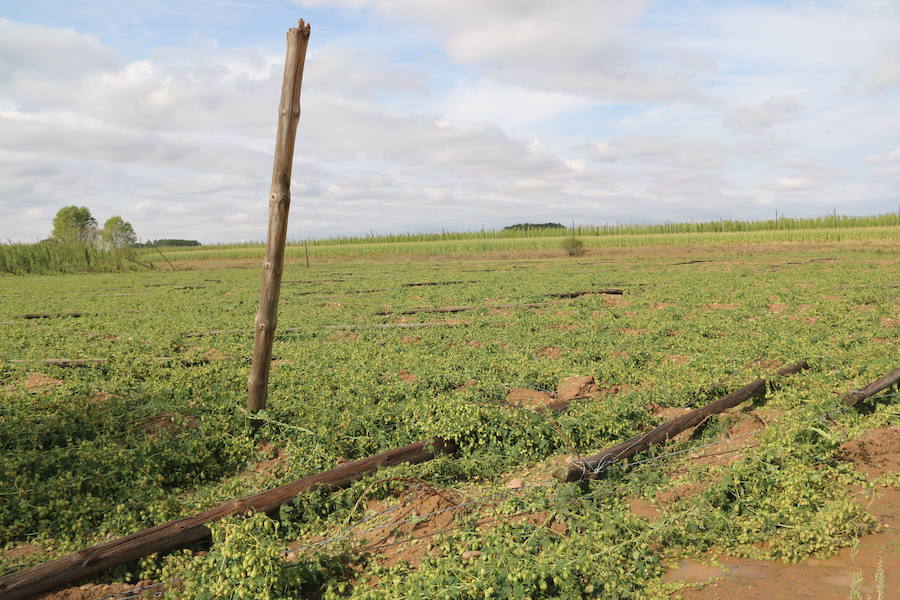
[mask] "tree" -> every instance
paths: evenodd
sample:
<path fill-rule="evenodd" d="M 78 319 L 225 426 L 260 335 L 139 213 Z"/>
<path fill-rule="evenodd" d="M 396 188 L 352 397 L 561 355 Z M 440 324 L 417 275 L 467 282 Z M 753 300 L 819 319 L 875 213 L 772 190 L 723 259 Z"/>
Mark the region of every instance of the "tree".
<path fill-rule="evenodd" d="M 105 247 L 119 249 L 133 245 L 136 241 L 136 236 L 132 226 L 129 222 L 125 221 L 119 216 L 113 216 L 105 222 L 101 235 L 101 242 Z"/>
<path fill-rule="evenodd" d="M 96 238 L 97 221 L 93 217 L 87 207 L 78 207 L 73 205 L 64 207 L 59 210 L 53 221 L 52 239 L 62 242 L 82 244 L 92 244 Z"/>

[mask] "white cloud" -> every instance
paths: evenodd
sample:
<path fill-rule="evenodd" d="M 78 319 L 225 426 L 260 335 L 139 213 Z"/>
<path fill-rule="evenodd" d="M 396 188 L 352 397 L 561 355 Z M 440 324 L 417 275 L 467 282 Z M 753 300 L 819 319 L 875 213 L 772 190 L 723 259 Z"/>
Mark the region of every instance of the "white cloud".
<path fill-rule="evenodd" d="M 703 56 L 668 46 L 666 39 L 635 26 L 647 6 L 644 1 L 621 2 L 616 0 L 571 0 L 564 2 L 545 0 L 484 2 L 480 0 L 457 0 L 453 2 L 422 2 L 418 0 L 344 0 L 337 3 L 353 9 L 368 7 L 382 14 L 423 24 L 438 34 L 448 55 L 458 63 L 478 66 L 496 80 L 515 85 L 523 85 L 553 93 L 561 92 L 608 100 L 663 100 L 682 99 L 697 96 L 692 78 L 712 64 Z M 321 7 L 335 3 L 319 0 L 297 0 L 297 4 Z"/>
<path fill-rule="evenodd" d="M 783 211 L 817 212 L 817 205 L 893 207 L 900 160 L 900 120 L 890 60 L 900 40 L 900 19 L 852 4 L 723 5 L 691 15 L 692 5 L 578 0 L 569 3 L 382 0 L 344 0 L 346 9 L 376 13 L 378 36 L 367 25 L 346 35 L 340 23 L 315 31 L 306 67 L 294 178 L 291 236 L 492 226 L 520 220 L 597 222 L 758 216 L 774 205 Z M 123 54 L 88 34 L 0 20 L 0 238 L 37 239 L 47 234 L 54 211 L 66 204 L 89 205 L 99 221 L 117 213 L 132 221 L 141 237 L 182 237 L 216 241 L 263 239 L 282 55 L 267 48 L 223 47 L 220 41 L 195 35 L 183 44 Z M 396 47 L 393 33 L 415 31 Z M 231 17 L 252 18 L 253 11 L 235 11 Z"/>
<path fill-rule="evenodd" d="M 866 158 L 866 160 L 869 164 L 876 165 L 887 165 L 896 164 L 900 165 L 900 148 L 897 148 L 884 155 L 871 155 Z"/>
<path fill-rule="evenodd" d="M 811 179 L 800 177 L 780 177 L 770 187 L 777 190 L 806 190 L 816 187 L 816 183 Z"/>
<path fill-rule="evenodd" d="M 729 127 L 744 133 L 760 134 L 777 125 L 788 123 L 796 119 L 802 111 L 802 107 L 794 98 L 786 97 L 778 97 L 768 99 L 756 106 L 745 106 L 734 109 L 727 114 L 726 123 Z"/>
<path fill-rule="evenodd" d="M 473 123 L 490 123 L 508 130 L 514 130 L 548 120 L 570 111 L 585 108 L 592 103 L 584 98 L 564 93 L 529 89 L 513 85 L 504 85 L 490 79 L 482 78 L 475 81 L 461 82 L 443 96 L 437 108 L 443 116 L 454 121 Z"/>
<path fill-rule="evenodd" d="M 900 44 L 896 44 L 886 51 L 875 66 L 871 76 L 871 81 L 873 88 L 877 91 L 881 91 L 892 86 L 896 86 L 900 85 Z"/>

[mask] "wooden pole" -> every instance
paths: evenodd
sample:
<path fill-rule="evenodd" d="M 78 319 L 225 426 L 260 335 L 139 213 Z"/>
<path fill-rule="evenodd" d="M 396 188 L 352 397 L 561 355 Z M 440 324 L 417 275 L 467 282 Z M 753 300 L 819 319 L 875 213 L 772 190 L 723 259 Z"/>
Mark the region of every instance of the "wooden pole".
<path fill-rule="evenodd" d="M 856 390 L 848 392 L 842 397 L 846 405 L 853 406 L 859 402 L 891 386 L 900 382 L 900 366 L 881 378 L 869 384 L 860 390 Z"/>
<path fill-rule="evenodd" d="M 666 441 L 679 433 L 697 425 L 709 416 L 719 413 L 765 392 L 767 380 L 759 379 L 709 404 L 666 422 L 650 431 L 630 439 L 590 457 L 573 459 L 570 464 L 556 470 L 553 475 L 560 481 L 568 482 L 593 478 L 607 465 L 633 456 L 655 444 Z M 777 371 L 777 375 L 782 376 L 796 373 L 810 367 L 805 360 Z"/>
<path fill-rule="evenodd" d="M 378 469 L 404 463 L 419 463 L 430 460 L 441 453 L 453 451 L 453 444 L 440 438 L 433 438 L 346 463 L 327 471 L 303 478 L 255 495 L 223 503 L 203 513 L 167 522 L 146 530 L 72 553 L 55 560 L 0 578 L 0 597 L 4 600 L 22 600 L 84 578 L 152 553 L 169 551 L 210 536 L 207 524 L 231 514 L 253 511 L 264 513 L 271 512 L 299 494 L 318 488 L 340 489 Z"/>
<path fill-rule="evenodd" d="M 303 71 L 310 32 L 310 26 L 300 19 L 299 26 L 287 31 L 287 48 L 276 138 L 273 173 L 269 199 L 269 222 L 262 276 L 262 286 L 258 311 L 255 318 L 255 335 L 251 369 L 248 381 L 248 410 L 255 411 L 266 408 L 267 388 L 272 347 L 277 321 L 277 312 L 284 261 L 284 253 L 290 201 L 290 184 L 295 141 L 300 112 L 300 95 Z"/>

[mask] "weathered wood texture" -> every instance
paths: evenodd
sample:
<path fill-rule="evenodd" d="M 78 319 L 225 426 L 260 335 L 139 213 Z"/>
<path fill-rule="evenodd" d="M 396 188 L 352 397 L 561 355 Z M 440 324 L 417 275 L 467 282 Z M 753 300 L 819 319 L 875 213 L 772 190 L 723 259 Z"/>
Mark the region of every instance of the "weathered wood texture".
<path fill-rule="evenodd" d="M 604 467 L 617 461 L 631 457 L 655 444 L 664 442 L 682 432 L 701 423 L 704 419 L 764 393 L 768 382 L 764 379 L 758 379 L 733 392 L 706 405 L 660 425 L 650 431 L 630 439 L 590 457 L 573 459 L 569 464 L 556 470 L 553 474 L 555 478 L 565 482 L 594 478 Z M 810 367 L 805 360 L 777 371 L 778 377 L 793 374 Z"/>
<path fill-rule="evenodd" d="M 413 282 L 401 284 L 401 287 L 416 287 L 429 286 L 452 285 L 460 284 L 477 283 L 480 281 L 476 280 L 459 280 L 457 281 L 446 281 L 424 282 Z"/>
<path fill-rule="evenodd" d="M 900 366 L 891 372 L 864 387 L 860 390 L 854 390 L 846 393 L 843 397 L 845 404 L 852 406 L 865 399 L 891 386 L 900 382 Z"/>
<path fill-rule="evenodd" d="M 375 315 L 381 315 L 402 314 L 404 315 L 422 313 L 453 313 L 473 310 L 525 308 L 534 308 L 546 306 L 549 304 L 541 302 L 542 303 L 510 304 L 505 304 L 478 306 L 437 307 L 429 307 L 401 310 L 384 310 L 373 313 Z"/>
<path fill-rule="evenodd" d="M 292 28 L 287 32 L 287 49 L 277 131 L 272 181 L 269 198 L 269 219 L 267 241 L 263 265 L 261 293 L 258 311 L 255 318 L 255 335 L 251 369 L 248 381 L 248 409 L 253 411 L 265 408 L 272 347 L 277 321 L 277 311 L 284 260 L 284 249 L 286 237 L 290 202 L 290 185 L 296 133 L 300 114 L 300 95 L 303 72 L 310 32 L 310 27 L 301 20 L 298 27 Z"/>
<path fill-rule="evenodd" d="M 167 522 L 146 530 L 99 545 L 72 553 L 53 561 L 0 578 L 0 598 L 7 600 L 23 600 L 155 552 L 169 551 L 209 536 L 211 532 L 206 525 L 228 515 L 250 511 L 270 512 L 302 493 L 315 489 L 339 489 L 379 469 L 403 463 L 420 463 L 430 460 L 443 453 L 452 451 L 453 444 L 440 438 L 434 438 L 387 451 L 373 456 L 345 463 L 331 470 L 297 480 L 252 496 L 226 502 L 200 514 Z"/>
<path fill-rule="evenodd" d="M 574 298 L 586 295 L 596 294 L 617 295 L 621 295 L 625 292 L 621 289 L 598 289 L 594 290 L 590 290 L 570 292 L 554 293 L 548 294 L 548 297 L 559 298 Z"/>
<path fill-rule="evenodd" d="M 108 361 L 103 358 L 89 358 L 81 359 L 59 358 L 53 358 L 51 359 L 11 359 L 5 362 L 12 364 L 37 364 L 49 366 L 66 367 L 83 367 L 100 364 L 104 364 Z"/>

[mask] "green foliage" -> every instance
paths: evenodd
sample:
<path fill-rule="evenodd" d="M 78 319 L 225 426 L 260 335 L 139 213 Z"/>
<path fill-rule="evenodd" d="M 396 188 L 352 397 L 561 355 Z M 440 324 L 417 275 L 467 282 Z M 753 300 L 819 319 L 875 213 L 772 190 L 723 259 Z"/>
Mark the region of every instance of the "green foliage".
<path fill-rule="evenodd" d="M 590 249 L 649 247 L 705 247 L 714 246 L 741 247 L 788 242 L 801 244 L 871 240 L 876 241 L 896 241 L 900 235 L 900 216 L 890 213 L 874 217 L 838 217 L 838 227 L 830 225 L 831 220 L 816 219 L 779 220 L 777 228 L 774 222 L 723 222 L 647 225 L 577 226 L 573 232 Z M 304 259 L 307 252 L 311 258 L 368 258 L 380 256 L 432 256 L 504 253 L 542 253 L 551 256 L 559 246 L 560 238 L 572 235 L 571 229 L 462 232 L 348 237 L 308 240 L 305 247 L 303 242 L 288 243 L 284 255 L 289 259 Z M 258 258 L 263 254 L 263 243 L 242 243 L 238 244 L 212 245 L 166 253 L 171 260 L 220 260 Z M 147 260 L 154 259 L 150 251 L 145 251 Z"/>
<path fill-rule="evenodd" d="M 115 249 L 122 249 L 133 245 L 136 241 L 136 235 L 131 224 L 123 219 L 119 216 L 112 216 L 104 224 L 101 234 L 101 242 L 106 248 Z"/>
<path fill-rule="evenodd" d="M 585 255 L 584 243 L 582 240 L 573 236 L 566 238 L 561 242 L 560 246 L 566 253 L 569 256 L 577 257 Z"/>
<path fill-rule="evenodd" d="M 65 244 L 78 244 L 91 245 L 95 243 L 97 235 L 97 222 L 87 207 L 78 207 L 73 205 L 61 208 L 57 213 L 53 221 L 52 239 Z"/>
<path fill-rule="evenodd" d="M 152 266 L 142 260 L 138 261 L 130 248 L 114 251 L 78 243 L 65 243 L 52 240 L 47 240 L 34 244 L 0 244 L 0 273 L 12 275 L 101 272 L 145 270 Z"/>
<path fill-rule="evenodd" d="M 210 525 L 213 543 L 208 555 L 193 557 L 190 552 L 169 560 L 159 573 L 165 580 L 177 578 L 181 585 L 171 587 L 164 596 L 168 599 L 216 600 L 220 599 L 239 600 L 285 600 L 286 577 L 283 556 L 283 545 L 278 536 L 279 523 L 261 514 L 251 514 L 245 518 L 230 517 Z"/>
<path fill-rule="evenodd" d="M 843 242 L 822 247 L 701 249 L 709 264 L 674 266 L 675 257 L 631 254 L 615 263 L 555 260 L 322 262 L 309 267 L 286 265 L 268 406 L 258 424 L 243 410 L 252 335 L 182 337 L 181 332 L 251 328 L 259 284 L 256 268 L 0 278 L 0 358 L 101 357 L 106 363 L 76 370 L 31 364 L 0 362 L 0 547 L 34 542 L 45 554 L 0 563 L 1 573 L 269 488 L 354 459 L 438 434 L 460 442 L 454 457 L 385 469 L 341 491 L 306 494 L 280 509 L 277 524 L 262 516 L 230 519 L 214 527 L 215 541 L 208 554 L 153 557 L 105 575 L 108 580 L 181 577 L 183 597 L 215 597 L 502 598 L 653 598 L 664 562 L 714 547 L 745 555 L 792 560 L 845 547 L 874 524 L 849 487 L 875 485 L 847 464 L 833 458 L 843 441 L 898 421 L 897 402 L 889 397 L 864 405 L 864 410 L 841 412 L 838 392 L 859 387 L 895 368 L 884 341 L 896 304 L 879 245 Z M 347 524 L 372 516 L 371 502 L 398 503 L 419 483 L 455 489 L 466 499 L 494 494 L 523 469 L 539 478 L 552 471 L 554 455 L 591 453 L 659 424 L 654 409 L 704 403 L 801 357 L 814 367 L 770 389 L 754 410 L 769 423 L 759 447 L 729 466 L 694 465 L 684 453 L 590 483 L 527 488 L 456 512 L 449 531 L 408 543 L 409 547 L 434 545 L 418 566 L 385 563 L 380 554 L 354 555 L 359 538 L 302 550 L 288 565 L 278 555 L 284 548 L 343 534 Z M 589 294 L 536 309 L 476 310 L 447 318 L 446 327 L 379 329 L 364 325 L 395 321 L 373 316 L 377 309 L 538 302 L 551 293 L 590 289 L 615 281 L 627 282 L 621 299 Z M 570 374 L 592 375 L 606 396 L 576 400 L 559 416 L 508 404 L 505 394 L 515 387 L 549 390 Z M 630 514 L 626 500 L 637 495 L 655 502 L 656 493 L 684 481 L 703 484 L 697 495 L 658 507 L 663 516 L 653 523 Z M 721 439 L 738 414 L 711 420 L 693 440 L 652 448 L 638 460 Z M 89 313 L 80 318 L 21 320 L 26 312 L 62 313 L 75 309 Z M 464 280 L 474 283 L 404 288 L 403 283 Z M 35 373 L 60 380 L 44 386 L 27 384 Z M 337 324 L 360 326 L 347 332 L 323 328 Z M 467 549 L 482 552 L 474 561 L 461 559 Z"/>

